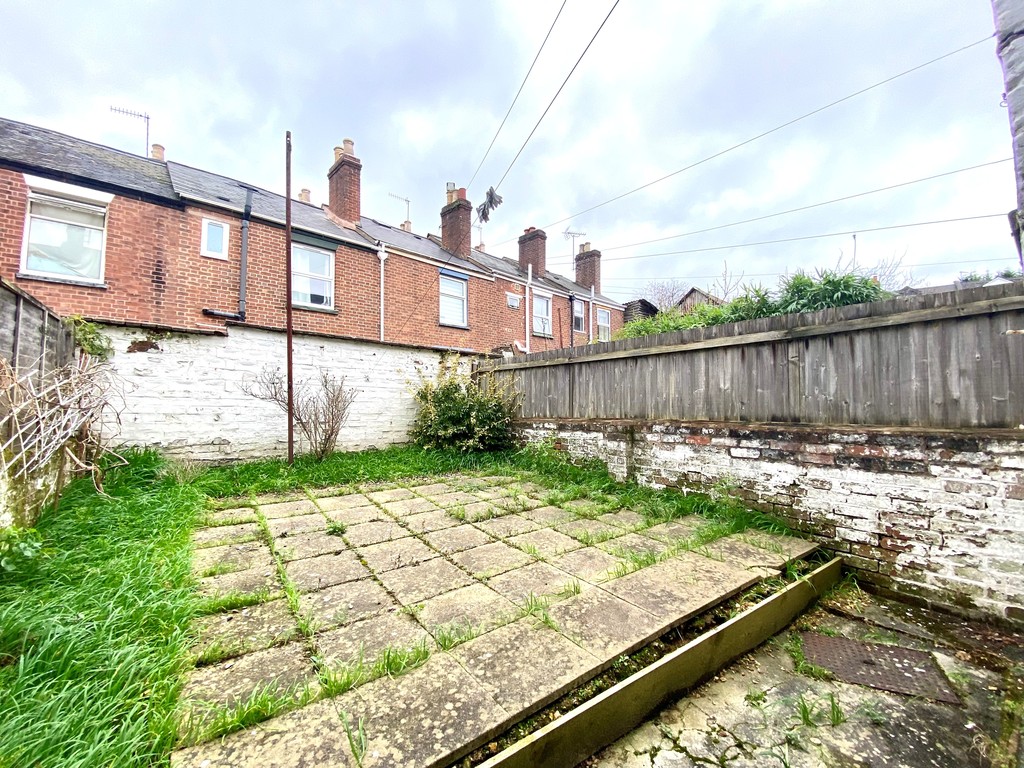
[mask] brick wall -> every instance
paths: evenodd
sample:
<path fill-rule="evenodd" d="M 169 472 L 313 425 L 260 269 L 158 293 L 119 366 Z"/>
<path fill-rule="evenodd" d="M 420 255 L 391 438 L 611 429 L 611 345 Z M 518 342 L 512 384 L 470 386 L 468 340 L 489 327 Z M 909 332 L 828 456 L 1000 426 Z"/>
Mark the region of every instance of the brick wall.
<path fill-rule="evenodd" d="M 153 446 L 166 453 L 204 460 L 244 459 L 286 454 L 287 421 L 280 408 L 247 395 L 242 388 L 267 366 L 285 368 L 284 334 L 239 327 L 230 327 L 229 336 L 155 332 L 136 328 L 104 327 L 102 331 L 111 337 L 116 351 L 111 361 L 122 384 L 118 403 L 120 418 L 105 425 L 106 435 L 116 444 Z M 296 381 L 317 377 L 321 368 L 346 378 L 346 386 L 358 391 L 338 445 L 340 450 L 354 450 L 405 442 L 416 411 L 412 393 L 421 375 L 434 377 L 440 353 L 364 342 L 296 335 L 294 353 Z"/>
<path fill-rule="evenodd" d="M 241 218 L 238 214 L 195 206 L 158 205 L 117 195 L 108 208 L 104 287 L 86 286 L 17 277 L 22 250 L 28 190 L 20 173 L 0 169 L 0 273 L 64 315 L 77 314 L 99 321 L 176 330 L 226 332 L 226 320 L 203 315 L 204 308 L 237 313 L 241 254 Z M 439 325 L 438 266 L 391 253 L 385 264 L 385 340 L 397 343 L 456 348 L 483 352 L 524 340 L 525 301 L 516 310 L 507 307 L 506 291 L 523 295 L 523 288 L 501 279 L 469 278 L 469 329 L 450 328 Z M 294 307 L 294 328 L 300 331 L 378 341 L 380 333 L 380 265 L 375 249 L 343 245 L 335 250 L 335 307 L 328 312 Z M 285 229 L 255 220 L 250 224 L 247 293 L 247 324 L 265 328 L 285 327 Z M 201 223 L 204 216 L 230 224 L 227 261 L 200 256 Z M 568 345 L 571 321 L 567 298 L 553 297 L 554 330 L 553 339 L 531 338 L 534 351 Z M 621 326 L 621 311 L 613 310 L 613 327 Z M 577 333 L 578 344 L 586 339 Z"/>
<path fill-rule="evenodd" d="M 795 529 L 817 539 L 825 548 L 840 554 L 862 582 L 881 590 L 968 615 L 1024 623 L 1024 436 L 1014 431 L 916 431 L 909 429 L 805 427 L 638 421 L 523 421 L 523 436 L 530 441 L 555 436 L 557 446 L 574 456 L 600 459 L 618 479 L 631 478 L 650 486 L 701 490 L 720 482 L 735 487 L 733 492 L 753 507 L 779 516 Z"/>

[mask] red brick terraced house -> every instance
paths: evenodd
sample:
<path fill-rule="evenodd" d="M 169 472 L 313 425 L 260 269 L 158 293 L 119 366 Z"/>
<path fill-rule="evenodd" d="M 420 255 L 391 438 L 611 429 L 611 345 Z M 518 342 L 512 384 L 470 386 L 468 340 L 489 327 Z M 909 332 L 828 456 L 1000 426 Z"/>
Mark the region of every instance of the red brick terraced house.
<path fill-rule="evenodd" d="M 63 316 L 78 315 L 102 325 L 116 347 L 113 362 L 123 384 L 123 407 L 114 439 L 208 460 L 277 454 L 284 450 L 284 415 L 244 392 L 245 384 L 266 367 L 283 367 L 285 312 L 285 197 L 209 172 L 166 160 L 159 144 L 149 159 L 27 124 L 0 119 L 0 276 L 36 297 Z M 415 410 L 410 396 L 420 377 L 433 374 L 442 351 L 523 353 L 607 340 L 622 325 L 623 307 L 600 294 L 600 252 L 584 245 L 576 256 L 575 281 L 546 270 L 544 232 L 530 227 L 519 239 L 519 260 L 500 258 L 471 247 L 471 203 L 451 184 L 441 214 L 441 236 L 414 234 L 408 221 L 396 227 L 362 215 L 360 189 L 362 165 L 346 139 L 328 171 L 328 204 L 313 206 L 305 189 L 292 204 L 292 302 L 298 378 L 311 378 L 322 368 L 345 378 L 358 393 L 340 443 L 349 449 L 404 441 Z"/>

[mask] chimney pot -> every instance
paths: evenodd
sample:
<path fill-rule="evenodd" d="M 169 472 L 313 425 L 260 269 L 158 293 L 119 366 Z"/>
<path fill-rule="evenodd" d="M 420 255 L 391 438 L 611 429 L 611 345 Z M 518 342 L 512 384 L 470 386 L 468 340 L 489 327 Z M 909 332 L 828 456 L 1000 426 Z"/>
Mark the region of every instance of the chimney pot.
<path fill-rule="evenodd" d="M 402 223 L 401 228 L 404 231 L 412 233 L 412 225 L 411 221 L 407 220 Z"/>
<path fill-rule="evenodd" d="M 354 141 L 346 137 L 343 141 L 343 153 L 347 155 L 354 155 Z"/>
<path fill-rule="evenodd" d="M 162 162 L 165 158 L 165 148 L 162 144 L 153 143 L 151 149 L 151 158 Z"/>
<path fill-rule="evenodd" d="M 336 162 L 341 159 L 344 152 L 343 148 L 339 146 L 334 146 L 334 161 Z"/>
<path fill-rule="evenodd" d="M 300 190 L 298 197 L 299 201 L 306 203 L 311 203 L 311 190 L 304 188 Z"/>

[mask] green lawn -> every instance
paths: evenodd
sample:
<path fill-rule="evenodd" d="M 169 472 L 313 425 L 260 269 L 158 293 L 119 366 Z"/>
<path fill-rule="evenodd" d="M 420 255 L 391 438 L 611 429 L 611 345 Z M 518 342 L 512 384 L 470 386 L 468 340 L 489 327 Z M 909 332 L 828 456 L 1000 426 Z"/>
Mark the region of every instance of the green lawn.
<path fill-rule="evenodd" d="M 731 501 L 615 483 L 600 466 L 575 467 L 549 449 L 526 449 L 509 453 L 469 455 L 400 447 L 379 451 L 335 454 L 322 463 L 300 458 L 292 468 L 280 460 L 260 461 L 190 472 L 167 465 L 153 452 L 131 452 L 128 466 L 108 471 L 103 495 L 96 493 L 88 479 L 77 480 L 67 491 L 58 509 L 46 512 L 36 526 L 45 543 L 43 553 L 15 573 L 0 572 L 0 768 L 164 765 L 176 739 L 176 702 L 188 663 L 189 626 L 199 607 L 190 570 L 190 536 L 206 510 L 221 498 L 458 472 L 514 475 L 548 487 L 557 501 L 589 497 L 610 508 L 629 507 L 652 518 L 667 519 L 697 513 L 713 519 L 720 535 L 755 526 L 775 528 L 778 524 Z"/>

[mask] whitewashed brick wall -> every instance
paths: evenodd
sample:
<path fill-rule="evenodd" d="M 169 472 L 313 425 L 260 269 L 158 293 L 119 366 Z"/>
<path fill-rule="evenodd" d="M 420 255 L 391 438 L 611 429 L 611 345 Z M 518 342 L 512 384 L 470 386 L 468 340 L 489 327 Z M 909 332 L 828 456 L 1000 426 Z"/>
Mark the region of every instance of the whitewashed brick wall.
<path fill-rule="evenodd" d="M 718 482 L 727 484 L 752 507 L 771 512 L 841 555 L 861 580 L 906 597 L 966 614 L 1024 623 L 1024 436 L 1013 432 L 971 434 L 951 431 L 916 432 L 905 429 L 810 427 L 623 421 L 595 422 L 534 420 L 522 423 L 522 435 L 529 440 L 555 439 L 557 446 L 574 456 L 602 459 L 618 479 L 629 478 L 654 487 L 676 486 L 684 490 L 706 490 Z"/>
<path fill-rule="evenodd" d="M 114 443 L 155 447 L 168 454 L 203 460 L 242 459 L 285 455 L 287 450 L 287 424 L 283 410 L 245 394 L 241 388 L 266 366 L 285 368 L 285 334 L 232 326 L 228 336 L 153 333 L 147 330 L 106 326 L 102 330 L 113 339 L 115 353 L 111 361 L 120 378 L 120 424 L 109 423 L 104 427 Z M 435 375 L 440 357 L 438 352 L 377 344 L 297 335 L 293 343 L 296 380 L 315 378 L 322 367 L 346 380 L 346 386 L 358 391 L 339 441 L 339 450 L 356 450 L 405 442 L 416 411 L 412 395 L 418 381 L 418 371 L 431 378 Z"/>

